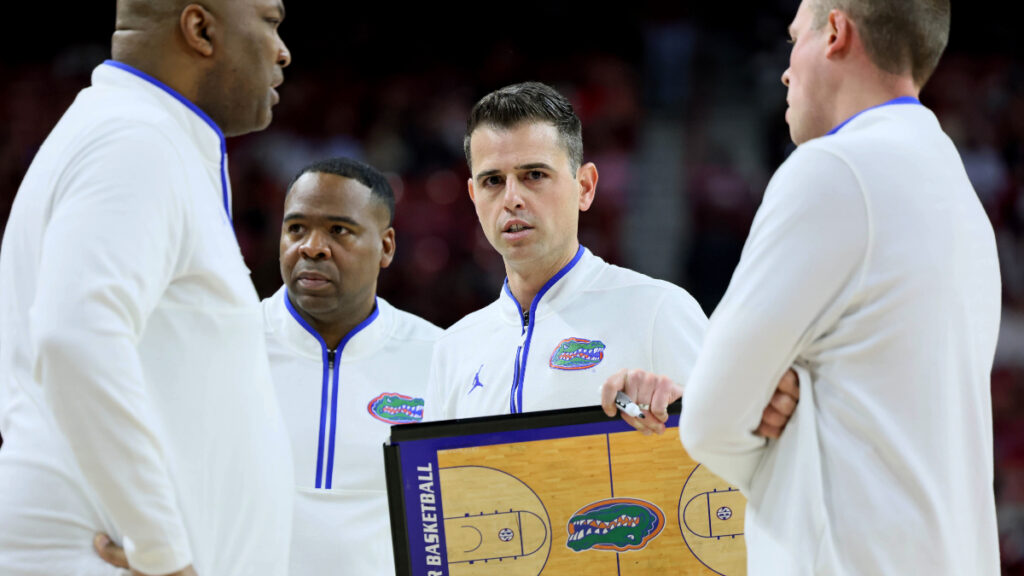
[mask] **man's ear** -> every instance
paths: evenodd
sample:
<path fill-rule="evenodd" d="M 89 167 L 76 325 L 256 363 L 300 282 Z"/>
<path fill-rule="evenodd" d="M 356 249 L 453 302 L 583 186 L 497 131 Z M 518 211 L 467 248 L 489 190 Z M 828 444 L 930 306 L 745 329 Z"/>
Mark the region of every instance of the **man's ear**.
<path fill-rule="evenodd" d="M 839 10 L 833 9 L 829 13 L 825 31 L 827 35 L 826 52 L 826 57 L 830 57 L 842 54 L 848 50 L 851 45 L 855 31 L 853 23 L 846 14 Z"/>
<path fill-rule="evenodd" d="M 198 4 L 190 4 L 182 10 L 179 20 L 179 27 L 186 45 L 197 53 L 205 57 L 213 56 L 214 50 L 212 38 L 217 33 L 216 20 L 213 14 Z"/>
<path fill-rule="evenodd" d="M 381 239 L 382 243 L 382 251 L 380 263 L 380 268 L 387 268 L 393 260 L 396 248 L 395 232 L 393 227 L 388 227 L 384 232 Z"/>
<path fill-rule="evenodd" d="M 593 202 L 596 192 L 596 187 L 598 180 L 598 172 L 596 167 L 593 163 L 589 162 L 579 167 L 577 173 L 577 180 L 580 187 L 579 207 L 580 211 L 587 211 Z"/>
<path fill-rule="evenodd" d="M 475 202 L 475 196 L 474 183 L 472 178 L 467 179 L 467 187 L 469 196 L 471 201 Z"/>

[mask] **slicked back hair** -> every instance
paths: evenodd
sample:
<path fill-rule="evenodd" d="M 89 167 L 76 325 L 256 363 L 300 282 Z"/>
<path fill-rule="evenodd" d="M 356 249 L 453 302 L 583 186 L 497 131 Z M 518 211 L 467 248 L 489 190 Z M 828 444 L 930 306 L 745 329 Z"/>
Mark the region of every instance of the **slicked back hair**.
<path fill-rule="evenodd" d="M 371 190 L 372 195 L 388 209 L 388 226 L 392 226 L 395 209 L 395 199 L 392 187 L 385 176 L 375 168 L 369 165 L 353 159 L 344 157 L 337 157 L 314 162 L 304 167 L 292 178 L 287 187 L 288 193 L 299 178 L 308 173 L 332 174 L 342 177 L 356 180 Z"/>
<path fill-rule="evenodd" d="M 559 139 L 566 151 L 573 173 L 581 166 L 583 159 L 583 148 L 581 123 L 568 99 L 553 88 L 540 82 L 524 82 L 499 89 L 485 96 L 475 104 L 469 115 L 464 142 L 464 150 L 467 162 L 472 171 L 471 142 L 472 133 L 480 126 L 491 126 L 502 129 L 510 129 L 525 123 L 544 122 L 554 125 L 558 132 Z"/>
<path fill-rule="evenodd" d="M 813 28 L 817 30 L 824 26 L 831 10 L 838 9 L 845 13 L 855 22 L 870 60 L 883 71 L 894 74 L 911 73 L 915 84 L 918 88 L 923 87 L 934 71 L 948 42 L 950 23 L 950 0 L 813 0 Z"/>

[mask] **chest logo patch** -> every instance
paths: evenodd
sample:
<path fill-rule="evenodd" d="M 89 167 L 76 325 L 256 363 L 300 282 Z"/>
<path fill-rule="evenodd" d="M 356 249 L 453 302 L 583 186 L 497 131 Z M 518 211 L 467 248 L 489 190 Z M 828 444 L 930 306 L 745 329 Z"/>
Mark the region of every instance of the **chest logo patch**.
<path fill-rule="evenodd" d="M 622 552 L 641 549 L 660 534 L 665 524 L 664 514 L 659 507 L 647 501 L 630 498 L 613 498 L 592 503 L 578 510 L 567 523 L 567 547 L 577 552 L 588 550 L 604 550 Z"/>
<path fill-rule="evenodd" d="M 552 354 L 549 361 L 549 366 L 554 369 L 565 370 L 581 370 L 594 367 L 603 360 L 605 344 L 601 341 L 578 338 L 568 338 L 561 341 Z"/>
<path fill-rule="evenodd" d="M 369 414 L 376 419 L 389 424 L 399 424 L 413 422 L 419 422 L 423 419 L 424 402 L 423 398 L 416 398 L 396 393 L 383 393 L 371 400 L 367 407 Z"/>

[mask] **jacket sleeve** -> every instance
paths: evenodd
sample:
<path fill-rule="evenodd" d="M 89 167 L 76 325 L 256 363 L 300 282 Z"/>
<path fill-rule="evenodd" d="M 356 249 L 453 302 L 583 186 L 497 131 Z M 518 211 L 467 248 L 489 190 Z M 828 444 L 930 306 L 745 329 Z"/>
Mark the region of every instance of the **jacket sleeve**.
<path fill-rule="evenodd" d="M 766 446 L 766 440 L 753 434 L 782 374 L 797 360 L 803 349 L 829 327 L 824 318 L 834 318 L 846 295 L 862 278 L 862 266 L 869 243 L 867 208 L 855 174 L 842 159 L 828 151 L 806 145 L 797 150 L 772 178 L 725 296 L 713 314 L 698 362 L 685 391 L 680 428 L 681 440 L 691 456 L 746 493 Z"/>
<path fill-rule="evenodd" d="M 76 152 L 62 173 L 54 176 L 57 190 L 45 231 L 37 294 L 30 311 L 30 333 L 35 352 L 34 373 L 90 487 L 122 535 L 127 557 L 133 568 L 146 573 L 167 573 L 181 569 L 192 562 L 190 547 L 168 466 L 161 428 L 149 395 L 137 346 L 148 319 L 172 279 L 185 242 L 183 195 L 188 193 L 182 162 L 174 147 L 155 129 L 140 127 L 110 129 Z"/>

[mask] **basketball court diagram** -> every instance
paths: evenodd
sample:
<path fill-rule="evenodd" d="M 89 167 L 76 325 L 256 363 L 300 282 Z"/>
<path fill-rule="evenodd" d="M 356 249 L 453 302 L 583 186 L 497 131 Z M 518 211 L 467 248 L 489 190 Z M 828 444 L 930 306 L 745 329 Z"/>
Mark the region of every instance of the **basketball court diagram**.
<path fill-rule="evenodd" d="M 650 438 L 633 431 L 437 450 L 441 495 L 443 507 L 448 573 L 453 576 L 530 576 L 580 574 L 628 576 L 656 573 L 700 575 L 746 576 L 746 562 L 743 526 L 745 499 L 739 491 L 690 459 L 673 433 Z"/>

